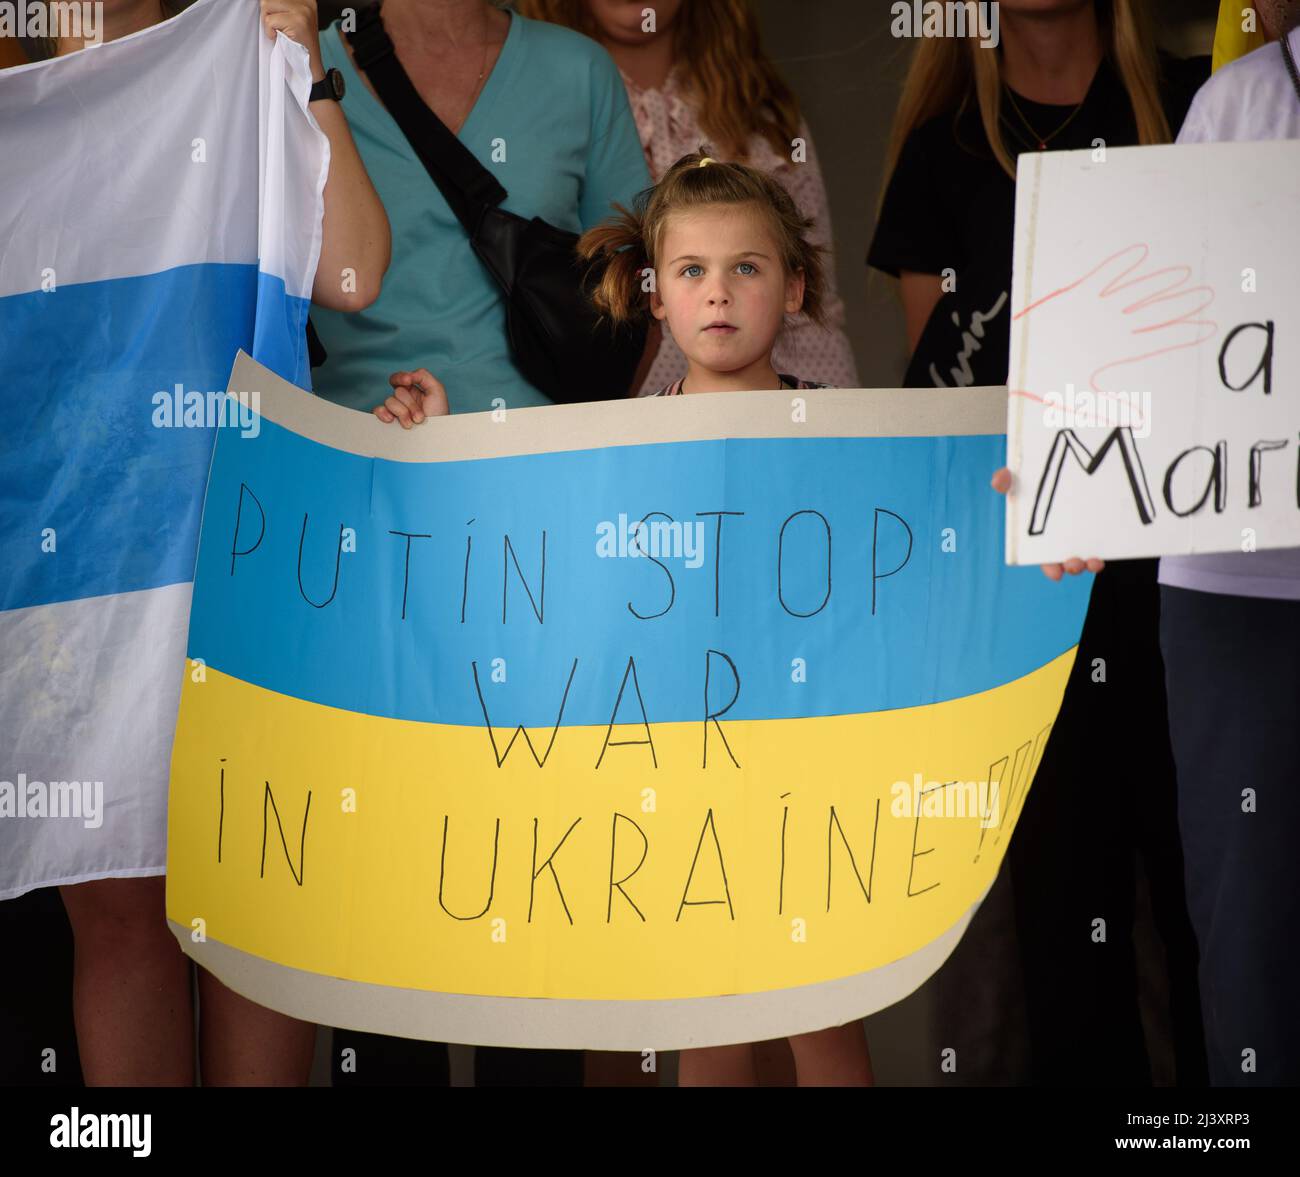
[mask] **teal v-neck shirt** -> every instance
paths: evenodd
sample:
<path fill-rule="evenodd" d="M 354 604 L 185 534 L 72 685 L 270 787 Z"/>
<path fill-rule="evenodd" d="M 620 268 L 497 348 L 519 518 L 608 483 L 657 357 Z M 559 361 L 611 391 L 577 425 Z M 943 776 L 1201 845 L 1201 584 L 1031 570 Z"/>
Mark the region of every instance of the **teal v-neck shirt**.
<path fill-rule="evenodd" d="M 312 373 L 315 392 L 337 403 L 368 412 L 388 395 L 391 372 L 425 367 L 446 386 L 452 413 L 491 410 L 497 397 L 509 408 L 552 403 L 524 379 L 510 359 L 500 290 L 472 251 L 464 230 L 391 117 L 362 82 L 344 49 L 336 25 L 321 35 L 324 65 L 342 70 L 347 85 L 343 106 L 362 159 L 384 205 L 392 228 L 392 259 L 379 299 L 364 311 L 348 314 L 312 307 L 312 320 L 329 355 L 326 363 Z M 609 55 L 595 42 L 568 29 L 512 14 L 508 37 L 458 138 L 508 191 L 502 208 L 527 218 L 538 216 L 562 229 L 579 233 L 609 216 L 612 201 L 628 206 L 651 181 L 621 76 Z"/>

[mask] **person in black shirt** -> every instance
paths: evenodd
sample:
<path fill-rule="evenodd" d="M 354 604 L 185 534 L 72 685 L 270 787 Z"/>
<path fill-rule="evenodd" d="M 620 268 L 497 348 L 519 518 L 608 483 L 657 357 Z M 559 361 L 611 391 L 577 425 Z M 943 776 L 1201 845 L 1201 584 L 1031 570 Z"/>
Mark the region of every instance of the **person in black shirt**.
<path fill-rule="evenodd" d="M 1115 8 L 1127 8 L 1125 0 L 1082 5 L 1096 14 L 1100 57 L 1087 67 L 1091 77 L 1080 102 L 1042 102 L 1003 84 L 995 124 L 1000 129 L 1000 154 L 991 149 L 973 77 L 946 99 L 940 93 L 909 117 L 906 89 L 919 81 L 934 88 L 918 67 L 923 57 L 954 50 L 953 42 L 923 41 L 907 83 L 894 134 L 893 160 L 867 264 L 901 280 L 912 357 L 905 379 L 905 387 L 1005 384 L 1009 355 L 1009 327 L 1015 191 L 1014 159 L 1044 141 L 1046 150 L 1092 149 L 1171 141 L 1199 85 L 1209 76 L 1208 58 L 1182 60 L 1151 51 L 1157 105 L 1148 113 L 1146 134 L 1139 132 L 1133 89 L 1106 43 Z M 1009 53 L 1016 29 L 1012 4 L 1003 4 L 1004 43 Z M 1065 51 L 1087 64 L 1090 54 L 1067 41 Z M 924 114 L 936 102 L 948 107 L 932 115 Z M 1057 7 L 1079 9 L 1079 3 L 1064 0 Z M 995 52 L 971 48 L 966 55 Z"/>
<path fill-rule="evenodd" d="M 1206 1078 L 1194 939 L 1186 909 L 1158 625 L 1156 560 L 1112 562 L 1098 575 L 1063 705 L 1007 855 L 1026 999 L 1032 1082 L 1043 1084 L 1149 1084 L 1153 1079 L 1140 1017 L 1134 930 L 1137 871 L 1144 870 L 1167 965 L 1171 1037 L 1178 1083 L 1204 1085 Z M 1181 61 L 1157 52 L 1142 0 L 1010 0 L 1001 5 L 1001 47 L 982 50 L 975 39 L 919 41 L 899 106 L 885 190 L 867 264 L 900 280 L 911 358 L 903 382 L 909 387 L 1004 385 L 1008 373 L 1016 157 L 1026 151 L 1088 149 L 1101 161 L 1108 148 L 1171 141 L 1200 83 L 1209 75 L 1209 58 Z M 947 986 L 991 946 L 997 922 L 996 888 L 955 956 Z M 1131 805 L 1116 813 L 1114 798 L 1131 797 Z"/>

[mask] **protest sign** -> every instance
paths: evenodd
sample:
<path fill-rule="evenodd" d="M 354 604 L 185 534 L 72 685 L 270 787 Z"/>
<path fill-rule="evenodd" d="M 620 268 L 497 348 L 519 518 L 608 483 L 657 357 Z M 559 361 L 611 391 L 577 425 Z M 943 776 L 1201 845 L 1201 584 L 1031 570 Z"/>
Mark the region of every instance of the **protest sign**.
<path fill-rule="evenodd" d="M 1128 557 L 1205 552 L 1239 552 L 1300 545 L 1300 366 L 1294 342 L 1300 323 L 1296 276 L 1300 271 L 1300 236 L 1295 231 L 1295 210 L 1300 204 L 1300 142 L 1275 141 L 1022 154 L 1017 189 L 1007 462 L 1016 478 L 1007 502 L 1007 557 L 1012 564 L 1057 561 L 1072 556 Z"/>
<path fill-rule="evenodd" d="M 766 1038 L 839 1024 L 902 998 L 942 964 L 996 873 L 1058 708 L 1086 607 L 1087 583 L 1059 586 L 1002 562 L 1001 505 L 987 481 L 1001 451 L 1002 389 L 772 392 L 657 398 L 434 418 L 409 432 L 310 396 L 241 355 L 229 384 L 260 427 L 221 431 L 205 503 L 169 805 L 168 915 L 183 947 L 235 989 L 297 1017 L 388 1033 L 499 1045 L 649 1049 Z"/>

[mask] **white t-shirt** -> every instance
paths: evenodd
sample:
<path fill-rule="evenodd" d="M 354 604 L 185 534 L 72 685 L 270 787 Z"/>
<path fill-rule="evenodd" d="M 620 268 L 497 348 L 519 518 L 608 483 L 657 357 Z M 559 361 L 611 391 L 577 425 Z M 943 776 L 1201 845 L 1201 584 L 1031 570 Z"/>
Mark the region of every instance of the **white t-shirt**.
<path fill-rule="evenodd" d="M 1278 43 L 1270 43 L 1221 68 L 1198 90 L 1178 136 L 1177 143 L 1263 140 L 1300 138 L 1300 97 L 1295 90 Z M 1300 600 L 1300 547 L 1242 553 L 1165 557 L 1160 560 L 1159 582 L 1170 586 L 1220 594 Z M 1296 56 L 1300 59 L 1300 28 L 1292 31 L 1288 40 Z M 1300 275 L 1296 275 L 1296 293 L 1300 302 Z M 1300 397 L 1300 389 L 1290 389 L 1288 394 Z M 1300 209 L 1296 221 L 1300 232 Z"/>

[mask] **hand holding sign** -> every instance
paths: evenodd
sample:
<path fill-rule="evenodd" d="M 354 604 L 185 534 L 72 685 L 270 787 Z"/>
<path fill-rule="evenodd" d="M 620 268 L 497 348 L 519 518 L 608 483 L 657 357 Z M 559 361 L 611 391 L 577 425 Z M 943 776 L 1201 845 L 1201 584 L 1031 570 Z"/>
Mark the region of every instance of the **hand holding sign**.
<path fill-rule="evenodd" d="M 1300 153 L 1293 142 L 1119 148 L 1107 153 L 1103 167 L 1087 151 L 1021 156 L 1018 179 L 1008 417 L 1007 466 L 1015 477 L 1007 498 L 1007 556 L 1011 563 L 1049 563 L 1084 550 L 1111 558 L 1289 548 L 1299 541 L 1296 362 L 1285 346 L 1300 248 L 1283 211 L 1300 198 Z"/>
<path fill-rule="evenodd" d="M 371 411 L 385 423 L 399 422 L 405 430 L 423 422 L 427 416 L 449 415 L 449 407 L 445 387 L 425 369 L 395 372 L 389 378 L 395 392 Z"/>
<path fill-rule="evenodd" d="M 822 390 L 810 420 L 794 420 L 782 391 L 515 409 L 506 421 L 471 413 L 435 436 L 354 420 L 341 438 L 337 411 L 240 356 L 229 387 L 256 390 L 267 429 L 217 441 L 205 503 L 188 654 L 204 659 L 203 683 L 185 672 L 169 808 L 168 912 L 187 951 L 272 1009 L 387 1033 L 498 1045 L 662 1049 L 751 1041 L 841 1025 L 909 994 L 943 961 L 994 877 L 1053 727 L 1086 606 L 1088 584 L 1053 585 L 999 563 L 999 516 L 981 483 L 1000 453 L 1004 389 Z M 396 373 L 395 390 L 430 389 L 422 373 Z"/>
<path fill-rule="evenodd" d="M 1085 571 L 1097 573 L 1104 569 L 1104 561 L 1096 557 L 1083 558 L 1071 557 L 1061 563 L 1043 563 L 1040 567 L 1044 575 L 1055 582 L 1059 582 L 1065 573 L 1076 575 Z M 991 482 L 992 489 L 1005 496 L 1011 490 L 1014 480 L 1011 470 L 1005 466 L 994 472 Z"/>

